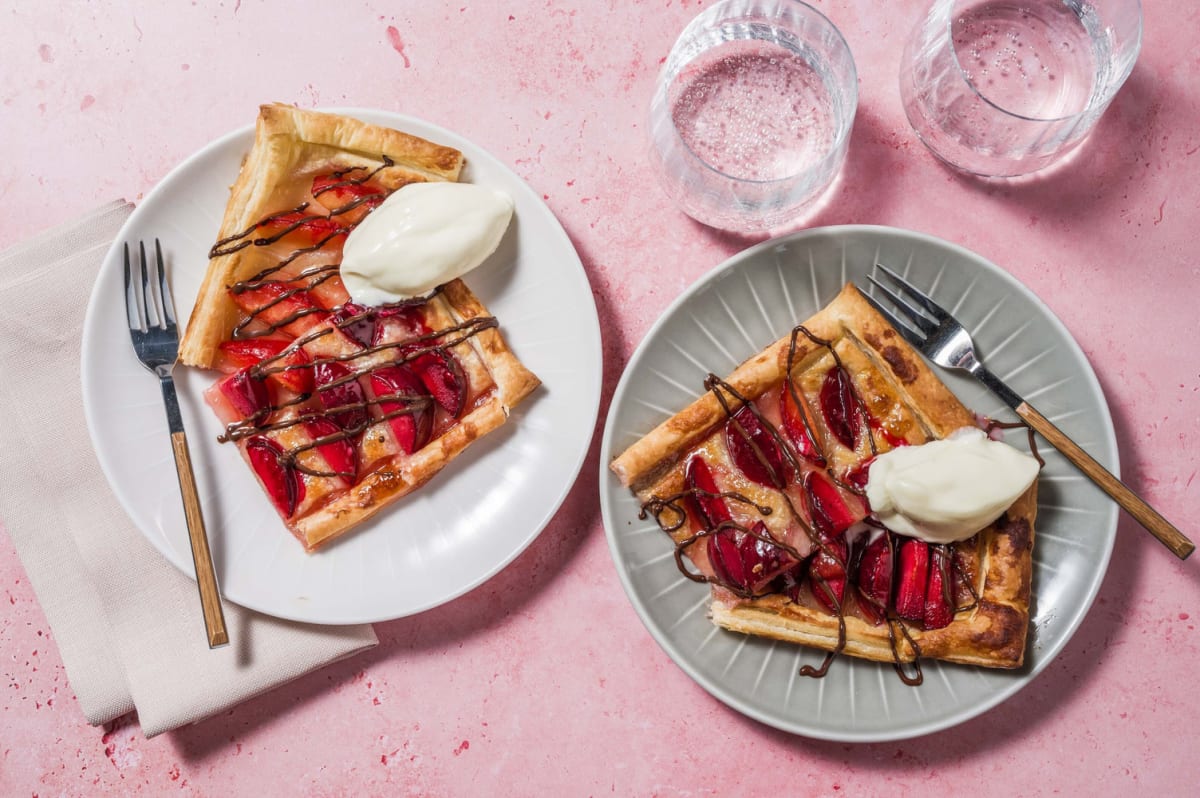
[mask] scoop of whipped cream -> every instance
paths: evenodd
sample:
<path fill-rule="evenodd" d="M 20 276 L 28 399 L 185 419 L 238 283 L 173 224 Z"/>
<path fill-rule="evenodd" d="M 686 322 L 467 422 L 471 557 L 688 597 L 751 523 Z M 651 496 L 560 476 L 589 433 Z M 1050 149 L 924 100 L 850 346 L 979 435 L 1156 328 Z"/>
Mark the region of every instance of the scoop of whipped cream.
<path fill-rule="evenodd" d="M 345 243 L 340 271 L 343 282 L 352 300 L 363 305 L 374 306 L 396 302 L 422 295 L 480 265 L 498 246 L 511 220 L 515 203 L 507 194 L 469 183 L 430 182 L 409 184 L 395 191 L 350 233 Z"/>
<path fill-rule="evenodd" d="M 879 456 L 871 463 L 866 492 L 872 511 L 881 523 L 896 532 L 932 543 L 948 543 L 968 539 L 994 521 L 1032 484 L 1039 470 L 1038 460 L 1001 441 L 990 440 L 981 428 L 968 427 L 957 430 L 945 439 L 914 446 L 898 447 Z"/>

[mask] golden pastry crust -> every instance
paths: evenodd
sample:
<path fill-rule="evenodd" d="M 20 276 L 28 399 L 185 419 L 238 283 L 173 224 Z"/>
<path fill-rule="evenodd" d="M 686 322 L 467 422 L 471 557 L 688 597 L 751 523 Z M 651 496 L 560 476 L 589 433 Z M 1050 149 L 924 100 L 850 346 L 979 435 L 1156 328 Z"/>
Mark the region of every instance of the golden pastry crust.
<path fill-rule="evenodd" d="M 455 424 L 410 456 L 396 455 L 369 473 L 347 492 L 313 512 L 296 519 L 289 527 L 307 550 L 315 550 L 426 483 L 472 443 L 505 423 L 512 408 L 540 385 L 540 380 L 517 360 L 495 329 L 487 329 L 455 347 L 474 387 L 488 386 L 471 409 L 459 418 Z M 433 301 L 453 325 L 486 315 L 486 309 L 460 279 L 446 285 Z M 475 355 L 474 361 L 461 355 L 460 348 L 469 348 Z"/>
<path fill-rule="evenodd" d="M 319 168 L 360 166 L 372 170 L 383 165 L 382 155 L 391 158 L 396 164 L 380 172 L 377 181 L 391 191 L 410 182 L 457 180 L 465 160 L 461 152 L 399 131 L 340 116 L 305 110 L 280 103 L 261 106 L 253 147 L 243 163 L 225 211 L 218 238 L 224 239 L 242 232 L 267 215 L 297 205 L 298 188 Z M 258 272 L 263 266 L 263 253 L 253 246 L 211 259 L 180 347 L 180 363 L 203 368 L 212 367 L 219 346 L 238 319 L 239 310 L 229 297 L 226 288 Z"/>
<path fill-rule="evenodd" d="M 504 423 L 511 409 L 541 383 L 510 351 L 485 306 L 460 279 L 442 286 L 420 309 L 422 320 L 442 338 L 465 325 L 469 330 L 458 343 L 444 345 L 458 363 L 467 387 L 466 407 L 456 419 L 438 409 L 439 420 L 430 441 L 409 456 L 403 452 L 379 410 L 357 443 L 360 471 L 353 486 L 333 474 L 301 422 L 265 433 L 306 469 L 304 498 L 285 523 L 309 551 L 321 547 L 427 482 L 468 446 Z M 253 230 L 265 219 L 297 207 L 302 200 L 312 206 L 311 181 L 318 175 L 356 169 L 381 190 L 392 191 L 411 182 L 458 179 L 464 162 L 462 152 L 397 131 L 344 117 L 274 104 L 262 106 L 252 147 L 233 186 L 219 235 L 221 242 Z M 181 347 L 181 362 L 206 369 L 218 363 L 222 344 L 236 337 L 233 332 L 247 315 L 232 298 L 230 288 L 277 266 L 281 258 L 277 248 L 254 246 L 215 248 Z M 372 367 L 392 365 L 396 350 L 357 355 L 359 348 L 335 333 L 316 340 L 322 358 Z M 339 253 L 320 250 L 304 253 L 320 266 L 334 268 Z M 285 419 L 313 410 L 311 400 L 298 410 L 275 408 Z"/>
<path fill-rule="evenodd" d="M 1028 629 L 1036 483 L 995 523 L 956 548 L 974 572 L 978 601 L 964 602 L 948 627 L 927 631 L 915 624 L 900 629 L 896 620 L 876 626 L 855 611 L 845 613 L 845 653 L 884 662 L 911 661 L 917 657 L 916 644 L 922 657 L 993 667 L 1014 668 L 1022 665 Z M 902 338 L 849 283 L 830 304 L 802 324 L 813 336 L 830 341 L 854 379 L 856 390 L 870 413 L 887 419 L 892 434 L 912 443 L 945 436 L 977 421 Z M 740 401 L 718 385 L 637 441 L 611 463 L 610 468 L 643 502 L 679 494 L 685 489 L 684 464 L 689 454 L 718 434 Z M 812 601 L 794 601 L 779 593 L 745 599 L 715 584 L 710 612 L 714 623 L 730 629 L 835 651 L 839 642 L 839 618 Z M 803 335 L 778 339 L 734 370 L 724 382 L 748 401 L 756 401 L 783 383 L 791 350 L 793 380 L 824 371 L 823 359 L 833 360 L 827 348 Z M 827 453 L 832 466 L 845 468 L 865 456 L 836 444 Z M 696 541 L 684 550 L 701 573 L 712 574 L 705 548 Z M 743 481 L 737 488 L 755 501 L 772 492 Z M 677 544 L 686 542 L 691 534 L 686 525 L 670 533 Z M 722 389 L 729 412 L 716 397 Z"/>

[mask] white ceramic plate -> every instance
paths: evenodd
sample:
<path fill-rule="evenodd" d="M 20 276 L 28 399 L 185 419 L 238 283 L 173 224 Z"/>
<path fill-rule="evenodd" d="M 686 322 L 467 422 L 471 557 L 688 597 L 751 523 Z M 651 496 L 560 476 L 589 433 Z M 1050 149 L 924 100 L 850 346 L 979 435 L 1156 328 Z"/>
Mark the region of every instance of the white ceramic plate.
<path fill-rule="evenodd" d="M 220 585 L 226 598 L 240 605 L 283 618 L 320 623 L 368 622 L 405 616 L 439 605 L 482 583 L 518 555 L 550 520 L 575 480 L 591 440 L 599 403 L 602 368 L 599 329 L 592 292 L 576 251 L 553 214 L 524 182 L 489 154 L 458 135 L 414 118 L 380 111 L 349 109 L 340 112 L 458 147 L 468 158 L 462 179 L 506 191 L 516 202 L 515 218 L 497 253 L 465 279 L 500 321 L 502 333 L 515 352 L 545 383 L 515 410 L 508 424 L 475 444 L 424 487 L 324 551 L 309 556 L 287 531 L 235 448 L 215 443 L 222 428 L 201 397 L 215 374 L 179 367 L 176 376 Z M 161 238 L 182 325 L 196 298 L 232 183 L 254 136 L 250 126 L 217 140 L 173 170 L 135 210 L 104 262 L 86 315 L 82 350 L 84 406 L 94 447 L 116 495 L 142 533 L 172 563 L 190 576 L 194 573 L 158 384 L 136 361 L 129 340 L 122 298 L 123 264 L 118 244 Z"/>
<path fill-rule="evenodd" d="M 904 686 L 891 666 L 839 657 L 824 680 L 798 676 L 802 664 L 820 664 L 822 652 L 718 630 L 706 617 L 709 588 L 683 578 L 674 565 L 671 540 L 650 520 L 638 520 L 638 501 L 606 469 L 600 476 L 600 494 L 609 544 L 627 593 L 651 634 L 679 665 L 714 696 L 747 715 L 781 729 L 813 737 L 842 741 L 878 741 L 918 736 L 968 720 L 1012 695 L 1042 670 L 1063 647 L 1090 607 L 1105 573 L 1116 534 L 1117 507 L 1044 441 L 1040 449 L 1047 463 L 1040 480 L 1034 559 L 1032 629 L 1024 668 L 1014 673 L 925 661 L 923 686 Z M 700 395 L 706 372 L 723 375 L 829 302 L 848 279 L 865 288 L 872 263 L 881 262 L 905 274 L 970 328 L 987 365 L 1115 473 L 1118 453 L 1108 408 L 1088 361 L 1065 328 L 1036 297 L 1004 271 L 970 252 L 934 238 L 891 228 L 854 226 L 810 230 L 761 244 L 726 261 L 679 298 L 653 327 L 631 359 L 612 400 L 600 458 L 605 464 L 667 417 Z M 971 378 L 937 371 L 968 407 L 996 418 L 1016 418 L 1002 403 Z M 1024 435 L 1010 432 L 1014 445 L 1024 446 Z"/>

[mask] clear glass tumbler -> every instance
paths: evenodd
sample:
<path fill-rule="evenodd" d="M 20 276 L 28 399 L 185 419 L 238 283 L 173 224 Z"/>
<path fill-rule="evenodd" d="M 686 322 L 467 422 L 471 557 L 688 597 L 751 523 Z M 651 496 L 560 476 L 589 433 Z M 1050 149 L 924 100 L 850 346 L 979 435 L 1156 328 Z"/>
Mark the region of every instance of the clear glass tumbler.
<path fill-rule="evenodd" d="M 1014 177 L 1043 169 L 1076 147 L 1088 134 L 1132 70 L 1140 49 L 1142 22 L 1140 0 L 936 0 L 908 39 L 900 66 L 900 93 L 910 124 L 926 146 L 943 161 L 963 171 L 987 177 Z"/>
<path fill-rule="evenodd" d="M 799 0 L 725 0 L 705 10 L 685 28 L 668 56 L 650 107 L 651 148 L 668 193 L 687 214 L 709 226 L 741 232 L 765 231 L 795 222 L 807 211 L 830 185 L 842 166 L 857 104 L 857 77 L 854 62 L 843 36 L 824 15 Z"/>

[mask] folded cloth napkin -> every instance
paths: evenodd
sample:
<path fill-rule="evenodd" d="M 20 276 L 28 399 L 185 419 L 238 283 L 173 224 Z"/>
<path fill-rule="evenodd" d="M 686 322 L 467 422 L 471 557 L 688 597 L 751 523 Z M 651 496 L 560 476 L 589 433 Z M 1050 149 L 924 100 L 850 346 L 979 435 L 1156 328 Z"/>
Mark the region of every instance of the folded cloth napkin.
<path fill-rule="evenodd" d="M 148 737 L 210 716 L 313 670 L 378 644 L 370 625 L 340 627 L 307 625 L 279 620 L 225 603 L 231 646 L 208 650 L 195 583 L 173 567 L 137 532 L 111 492 L 91 448 L 81 403 L 79 353 L 85 308 L 102 258 L 133 206 L 119 201 L 0 254 L 0 393 L 0 519 L 10 535 L 56 640 L 71 684 L 89 722 L 100 725 L 136 708 L 143 731 Z M 52 323 L 13 311 L 37 300 L 52 317 Z"/>

